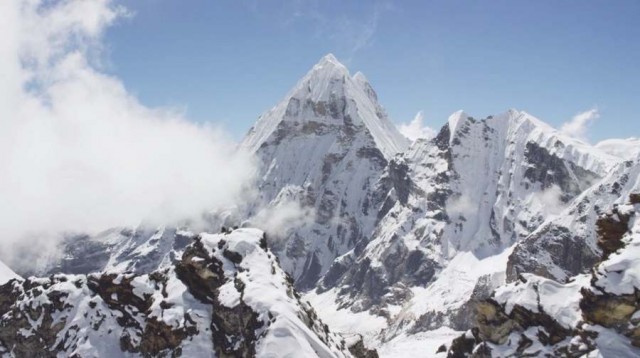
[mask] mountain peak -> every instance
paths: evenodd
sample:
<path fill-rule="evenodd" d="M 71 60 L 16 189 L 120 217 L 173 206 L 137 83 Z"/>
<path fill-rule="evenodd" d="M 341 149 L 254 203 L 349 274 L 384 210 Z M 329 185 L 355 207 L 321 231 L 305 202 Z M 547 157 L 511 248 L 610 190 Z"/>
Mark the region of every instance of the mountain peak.
<path fill-rule="evenodd" d="M 333 64 L 342 65 L 332 53 L 329 53 L 322 57 L 318 63 L 319 64 L 331 63 Z"/>
<path fill-rule="evenodd" d="M 360 73 L 350 76 L 348 69 L 335 58 L 331 53 L 321 59 L 294 87 L 281 102 L 266 113 L 262 115 L 243 141 L 242 146 L 254 152 L 276 131 L 280 123 L 290 123 L 289 133 L 296 134 L 295 127 L 301 123 L 309 123 L 313 122 L 312 126 L 333 126 L 337 128 L 349 123 L 369 132 L 382 153 L 388 158 L 405 149 L 408 145 L 407 141 L 390 121 L 377 101 L 377 95 L 364 76 Z M 282 136 L 284 132 L 278 132 L 278 136 Z"/>
<path fill-rule="evenodd" d="M 325 73 L 333 74 L 337 77 L 342 76 L 349 76 L 349 72 L 346 66 L 341 63 L 334 55 L 330 53 L 321 58 L 319 62 L 310 70 L 307 76 L 310 76 L 314 74 L 320 73 L 327 74 Z"/>

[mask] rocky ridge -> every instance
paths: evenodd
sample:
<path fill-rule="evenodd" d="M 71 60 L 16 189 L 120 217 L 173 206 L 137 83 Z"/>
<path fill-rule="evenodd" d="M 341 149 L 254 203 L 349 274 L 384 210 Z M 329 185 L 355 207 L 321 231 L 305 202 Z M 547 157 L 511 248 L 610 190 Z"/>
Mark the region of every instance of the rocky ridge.
<path fill-rule="evenodd" d="M 638 272 L 640 265 L 636 251 L 640 238 L 640 194 L 632 193 L 625 204 L 616 204 L 598 218 L 596 223 L 598 239 L 597 243 L 602 253 L 599 262 L 592 268 L 591 273 L 574 276 L 568 283 L 561 283 L 532 274 L 523 274 L 514 282 L 499 288 L 489 298 L 475 304 L 476 318 L 475 327 L 452 342 L 448 357 L 560 356 L 575 357 L 588 356 L 637 356 L 640 352 L 640 320 L 636 319 L 640 313 Z"/>
<path fill-rule="evenodd" d="M 180 258 L 169 267 L 146 274 L 123 273 L 97 273 L 86 275 L 57 274 L 47 278 L 14 279 L 0 287 L 0 354 L 21 357 L 32 356 L 125 356 L 132 354 L 143 356 L 200 356 L 237 357 L 266 356 L 373 357 L 376 353 L 365 348 L 357 337 L 344 337 L 331 331 L 317 316 L 313 308 L 301 300 L 289 276 L 279 267 L 277 258 L 268 250 L 264 233 L 253 229 L 239 229 L 228 233 L 195 235 L 187 232 L 179 233 L 191 239 Z"/>

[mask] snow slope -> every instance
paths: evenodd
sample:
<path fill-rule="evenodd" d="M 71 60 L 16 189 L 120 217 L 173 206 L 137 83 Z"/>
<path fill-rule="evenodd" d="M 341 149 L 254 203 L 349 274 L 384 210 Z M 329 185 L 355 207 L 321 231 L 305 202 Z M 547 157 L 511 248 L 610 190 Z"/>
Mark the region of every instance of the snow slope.
<path fill-rule="evenodd" d="M 595 145 L 596 148 L 607 153 L 621 158 L 625 160 L 636 160 L 640 155 L 640 138 L 628 138 L 626 139 L 610 139 L 599 142 Z"/>
<path fill-rule="evenodd" d="M 4 263 L 0 262 L 0 284 L 3 284 L 8 281 L 12 279 L 16 279 L 21 278 L 7 266 Z"/>

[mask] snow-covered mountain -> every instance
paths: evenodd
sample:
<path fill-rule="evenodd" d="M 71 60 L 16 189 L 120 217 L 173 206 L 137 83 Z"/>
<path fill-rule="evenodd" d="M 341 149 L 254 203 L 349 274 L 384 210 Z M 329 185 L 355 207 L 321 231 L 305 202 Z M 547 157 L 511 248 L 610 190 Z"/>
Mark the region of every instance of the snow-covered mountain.
<path fill-rule="evenodd" d="M 114 357 L 136 354 L 143 356 L 238 357 L 340 357 L 365 356 L 372 353 L 366 350 L 357 336 L 346 337 L 333 333 L 317 317 L 312 307 L 301 300 L 289 277 L 278 265 L 276 257 L 269 251 L 263 232 L 253 229 L 239 229 L 229 233 L 194 235 L 188 232 L 180 233 L 191 241 L 180 258 L 167 268 L 140 275 L 131 273 L 120 274 L 98 273 L 86 275 L 59 274 L 43 279 L 16 279 L 0 287 L 0 354 L 20 357 L 49 355 L 87 357 L 91 356 Z"/>
<path fill-rule="evenodd" d="M 14 281 L 10 286 L 13 308 L 43 301 L 43 295 L 63 293 L 74 300 L 65 319 L 92 325 L 94 317 L 108 317 L 119 326 L 117 336 L 131 337 L 123 351 L 145 353 L 145 329 L 163 329 L 162 287 L 175 287 L 166 294 L 183 297 L 172 306 L 201 313 L 205 320 L 216 316 L 217 307 L 245 310 L 247 306 L 261 317 L 278 312 L 289 317 L 289 335 L 253 327 L 250 319 L 228 328 L 245 343 L 249 339 L 256 354 L 272 339 L 274 348 L 289 340 L 296 350 L 322 356 L 375 356 L 367 347 L 376 347 L 383 357 L 409 356 L 419 350 L 429 357 L 438 355 L 467 356 L 475 348 L 477 357 L 491 350 L 493 356 L 543 352 L 550 354 L 596 352 L 608 337 L 624 344 L 623 356 L 635 354 L 632 328 L 619 328 L 626 322 L 636 323 L 631 308 L 611 327 L 588 314 L 610 303 L 598 300 L 599 292 L 612 293 L 612 300 L 632 300 L 614 288 L 616 277 L 635 287 L 634 241 L 637 203 L 624 206 L 639 190 L 640 166 L 636 141 L 609 140 L 593 146 L 565 135 L 527 112 L 512 110 L 485 118 L 475 118 L 461 111 L 452 114 L 434 138 L 410 141 L 401 135 L 385 113 L 371 85 L 361 73 L 352 74 L 330 54 L 313 67 L 276 106 L 261 116 L 242 142 L 241 148 L 254 154 L 259 166 L 254 192 L 238 200 L 238 206 L 208 215 L 207 232 L 232 232 L 225 235 L 200 235 L 196 244 L 190 227 L 115 228 L 93 236 L 74 235 L 63 242 L 61 256 L 35 258 L 29 268 L 17 270 L 24 278 L 33 273 L 53 279 Z M 225 281 L 211 288 L 213 294 L 205 294 L 178 273 L 187 261 L 199 271 L 207 260 L 222 262 Z M 172 347 L 155 342 L 152 346 L 170 350 L 203 349 L 204 345 L 185 346 L 187 340 L 203 342 L 209 331 L 190 334 L 190 321 L 172 325 L 181 335 L 169 334 Z M 609 210 L 623 211 L 625 239 L 602 245 L 603 230 Z M 120 290 L 142 293 L 128 295 L 133 301 L 120 302 L 118 297 L 102 297 L 92 280 Z M 244 249 L 261 244 L 258 232 L 246 227 L 263 227 L 271 251 L 258 250 L 258 259 Z M 63 344 L 64 352 L 100 352 L 74 339 Z M 136 329 L 119 323 L 116 311 L 135 315 Z M 98 298 L 105 302 L 93 317 L 86 305 Z M 70 336 L 87 337 L 90 342 L 104 332 L 87 330 Z M 143 307 L 137 303 L 146 292 L 154 303 Z M 205 348 L 217 351 L 225 344 L 214 340 Z M 197 245 L 209 254 L 190 258 Z M 609 288 L 601 290 L 597 280 L 606 280 Z M 234 300 L 232 306 L 215 306 L 225 300 Z M 247 296 L 253 289 L 262 291 L 260 297 Z M 164 276 L 164 286 L 151 276 Z M 236 286 L 237 276 L 249 279 Z M 364 343 L 350 337 L 364 336 Z M 530 336 L 539 329 L 545 335 Z M 84 319 L 77 312 L 88 312 Z"/>
<path fill-rule="evenodd" d="M 378 209 L 387 196 L 387 187 L 380 187 L 380 179 L 389 161 L 395 154 L 405 150 L 408 142 L 388 119 L 383 109 L 377 102 L 377 95 L 361 72 L 351 76 L 346 68 L 332 55 L 327 55 L 308 72 L 279 104 L 260 117 L 242 143 L 243 147 L 256 154 L 261 165 L 258 184 L 258 200 L 253 207 L 277 211 L 288 205 L 294 205 L 302 210 L 310 208 L 307 218 L 283 234 L 278 240 L 283 243 L 278 251 L 283 268 L 293 275 L 299 288 L 311 288 L 325 274 L 335 258 L 346 253 L 358 245 L 365 245 L 378 220 Z"/>
<path fill-rule="evenodd" d="M 529 273 L 522 273 L 516 281 L 500 287 L 476 305 L 477 316 L 474 328 L 454 340 L 449 349 L 449 357 L 563 356 L 578 357 L 635 357 L 640 355 L 640 330 L 639 325 L 640 305 L 637 294 L 640 287 L 640 262 L 638 249 L 640 244 L 640 203 L 640 181 L 637 177 L 627 185 L 635 192 L 631 195 L 621 194 L 615 203 L 600 215 L 596 223 L 598 235 L 597 245 L 601 251 L 601 257 L 589 273 L 576 275 L 564 283 Z"/>
<path fill-rule="evenodd" d="M 390 326 L 382 333 L 382 340 L 392 339 L 398 334 L 435 329 L 444 325 L 458 329 L 465 328 L 471 323 L 466 304 L 479 284 L 493 286 L 504 281 L 508 258 L 513 246 L 527 237 L 547 220 L 554 217 L 576 197 L 603 177 L 619 160 L 565 136 L 527 113 L 512 110 L 480 121 L 461 112 L 453 114 L 437 136 L 431 141 L 417 140 L 406 153 L 392 160 L 386 170 L 386 177 L 403 177 L 402 185 L 395 185 L 406 193 L 404 200 L 395 200 L 380 211 L 383 215 L 368 244 L 362 251 L 356 248 L 335 262 L 319 289 L 335 296 L 342 306 L 357 311 L 366 310 L 386 318 Z"/>

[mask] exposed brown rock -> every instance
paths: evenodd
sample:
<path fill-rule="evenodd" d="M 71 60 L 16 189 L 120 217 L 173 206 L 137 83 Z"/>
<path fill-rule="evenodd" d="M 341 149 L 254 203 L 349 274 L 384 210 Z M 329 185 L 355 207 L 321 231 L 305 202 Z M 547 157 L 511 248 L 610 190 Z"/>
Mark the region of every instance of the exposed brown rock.
<path fill-rule="evenodd" d="M 598 246 L 603 250 L 602 259 L 605 260 L 608 258 L 610 254 L 622 248 L 624 244 L 621 239 L 628 230 L 630 215 L 620 213 L 615 206 L 610 214 L 606 214 L 598 219 L 596 223 L 596 229 L 598 237 Z"/>

